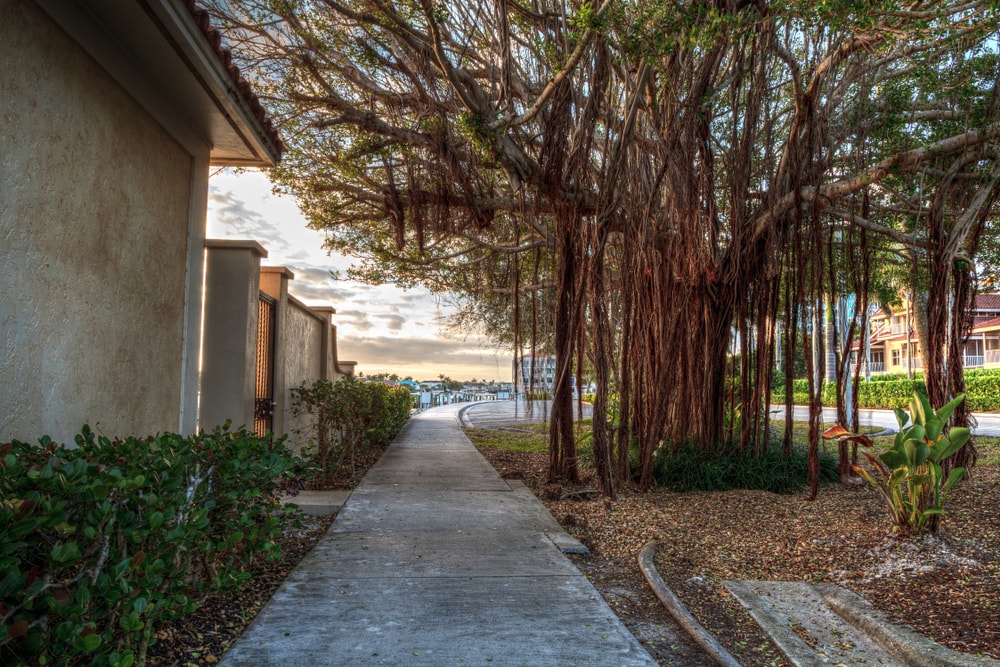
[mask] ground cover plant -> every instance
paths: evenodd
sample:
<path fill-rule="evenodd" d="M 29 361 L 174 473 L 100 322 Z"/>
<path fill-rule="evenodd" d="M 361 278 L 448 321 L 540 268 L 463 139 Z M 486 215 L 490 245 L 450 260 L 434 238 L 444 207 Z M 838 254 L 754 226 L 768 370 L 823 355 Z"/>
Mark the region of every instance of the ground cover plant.
<path fill-rule="evenodd" d="M 276 554 L 281 512 L 276 493 L 282 477 L 302 474 L 305 465 L 286 448 L 282 440 L 224 428 L 190 437 L 169 434 L 112 441 L 84 428 L 71 449 L 44 438 L 36 445 L 13 441 L 0 446 L 0 660 L 3 664 L 108 665 L 123 667 L 144 664 L 158 624 L 193 612 L 205 596 L 239 587 L 250 578 L 253 569 Z"/>
<path fill-rule="evenodd" d="M 646 494 L 623 489 L 616 500 L 569 492 L 572 487 L 546 484 L 547 447 L 544 433 L 536 428 L 534 451 L 526 443 L 531 427 L 519 426 L 519 451 L 502 446 L 505 436 L 494 434 L 484 441 L 480 429 L 466 432 L 503 476 L 520 478 L 541 497 L 555 517 L 590 548 L 593 558 L 576 560 L 629 628 L 641 639 L 652 625 L 668 623 L 659 607 L 649 600 L 648 589 L 636 566 L 636 556 L 648 539 L 660 540 L 655 562 L 662 576 L 695 615 L 745 666 L 787 665 L 745 611 L 721 587 L 728 578 L 835 582 L 865 597 L 884 613 L 955 650 L 1000 658 L 1000 456 L 1000 439 L 976 437 L 980 458 L 970 477 L 955 487 L 948 499 L 948 520 L 936 537 L 904 538 L 894 535 L 881 498 L 871 487 L 823 483 L 816 501 L 807 501 L 802 493 L 779 494 L 747 489 L 679 493 L 658 485 Z M 674 664 L 670 647 L 644 643 L 663 666 Z M 890 447 L 893 437 L 875 439 L 877 452 Z M 806 425 L 796 424 L 796 441 L 806 440 Z M 597 485 L 592 472 L 584 466 L 584 484 Z"/>

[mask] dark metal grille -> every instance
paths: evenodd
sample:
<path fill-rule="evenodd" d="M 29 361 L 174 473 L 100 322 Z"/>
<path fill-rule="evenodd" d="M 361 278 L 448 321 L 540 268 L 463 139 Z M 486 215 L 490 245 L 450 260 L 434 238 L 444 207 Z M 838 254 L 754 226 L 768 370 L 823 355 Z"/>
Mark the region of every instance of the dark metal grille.
<path fill-rule="evenodd" d="M 273 429 L 273 414 L 275 406 L 274 395 L 274 364 L 276 305 L 274 300 L 261 293 L 259 300 L 258 327 L 258 339 L 256 360 L 255 403 L 254 429 L 257 434 L 262 436 Z"/>

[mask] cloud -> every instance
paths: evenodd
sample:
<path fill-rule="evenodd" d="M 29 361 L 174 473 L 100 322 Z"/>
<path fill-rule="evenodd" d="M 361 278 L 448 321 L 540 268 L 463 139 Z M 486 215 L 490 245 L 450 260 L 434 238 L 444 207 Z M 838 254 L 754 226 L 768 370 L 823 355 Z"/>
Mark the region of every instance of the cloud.
<path fill-rule="evenodd" d="M 256 240 L 271 252 L 289 252 L 293 250 L 291 245 L 285 241 L 277 228 L 256 211 L 250 208 L 244 200 L 237 198 L 233 192 L 223 190 L 215 186 L 209 186 L 209 205 L 216 223 L 222 227 L 224 236 L 231 238 L 235 237 Z"/>
<path fill-rule="evenodd" d="M 471 341 L 446 340 L 442 334 L 442 323 L 452 309 L 445 298 L 433 295 L 421 288 L 403 290 L 391 285 L 369 285 L 331 276 L 331 270 L 343 276 L 352 259 L 323 249 L 324 233 L 309 229 L 292 197 L 279 197 L 270 193 L 270 185 L 263 174 L 251 171 L 238 174 L 225 171 L 212 177 L 209 196 L 208 237 L 255 240 L 270 251 L 264 265 L 288 267 L 296 276 L 289 284 L 290 293 L 308 305 L 333 307 L 342 359 L 359 361 L 359 371 L 367 373 L 386 372 L 433 378 L 445 374 L 457 379 L 480 378 L 508 380 L 510 376 L 510 357 L 478 346 L 473 333 Z"/>
<path fill-rule="evenodd" d="M 358 371 L 367 374 L 385 372 L 422 379 L 436 379 L 440 373 L 455 379 L 466 380 L 473 377 L 507 381 L 511 380 L 511 358 L 508 354 L 473 344 L 465 344 L 439 339 L 407 338 L 386 336 L 368 337 L 338 337 L 338 358 L 358 361 Z"/>
<path fill-rule="evenodd" d="M 401 331 L 404 325 L 407 321 L 406 317 L 396 314 L 380 314 L 375 316 L 375 318 L 384 321 L 386 328 L 390 331 Z"/>
<path fill-rule="evenodd" d="M 369 317 L 369 314 L 359 310 L 341 309 L 337 309 L 334 322 L 338 325 L 338 329 L 343 330 L 344 327 L 349 327 L 356 331 L 366 332 L 372 329 L 373 325 Z"/>

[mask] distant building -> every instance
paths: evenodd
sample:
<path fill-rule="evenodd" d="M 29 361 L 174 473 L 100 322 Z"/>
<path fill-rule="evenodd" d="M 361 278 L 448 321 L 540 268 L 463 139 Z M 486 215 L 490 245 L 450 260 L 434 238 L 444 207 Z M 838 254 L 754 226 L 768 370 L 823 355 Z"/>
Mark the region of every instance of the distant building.
<path fill-rule="evenodd" d="M 553 391 L 555 383 L 556 355 L 525 355 L 513 362 L 513 380 L 518 392 L 546 393 Z M 574 397 L 577 390 L 575 373 L 570 380 Z"/>
<path fill-rule="evenodd" d="M 912 314 L 909 309 L 909 302 L 903 298 L 902 307 L 891 312 L 884 308 L 877 310 L 871 318 L 868 360 L 868 369 L 871 374 L 888 373 L 898 373 L 922 369 L 922 359 L 916 333 L 912 325 Z M 963 349 L 963 367 L 967 369 L 987 367 L 1000 367 L 1000 294 L 978 294 L 972 310 L 973 326 L 969 338 L 965 341 Z"/>
<path fill-rule="evenodd" d="M 545 392 L 552 391 L 554 384 L 556 357 L 552 355 L 526 355 L 514 360 L 512 367 L 513 371 L 513 381 L 520 391 Z"/>

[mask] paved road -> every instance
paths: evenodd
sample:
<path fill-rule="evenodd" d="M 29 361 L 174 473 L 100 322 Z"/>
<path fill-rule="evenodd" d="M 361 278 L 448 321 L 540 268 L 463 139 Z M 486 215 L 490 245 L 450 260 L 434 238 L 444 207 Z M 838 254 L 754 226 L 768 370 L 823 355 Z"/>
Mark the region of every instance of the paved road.
<path fill-rule="evenodd" d="M 859 411 L 859 419 L 862 425 L 879 426 L 879 427 L 896 429 L 898 425 L 893 411 L 887 410 L 872 410 L 864 409 Z M 988 413 L 973 413 L 978 425 L 972 429 L 973 434 L 989 436 L 1000 436 L 1000 414 Z M 793 411 L 794 420 L 803 421 L 808 421 L 808 408 L 804 406 L 794 406 Z M 823 408 L 823 420 L 828 423 L 836 422 L 836 408 Z M 784 408 L 777 408 L 775 419 L 784 420 Z"/>
<path fill-rule="evenodd" d="M 464 425 L 478 428 L 492 428 L 517 422 L 525 422 L 534 423 L 547 421 L 551 411 L 551 401 L 536 401 L 531 404 L 521 401 L 495 401 L 459 405 Z M 898 423 L 892 410 L 863 409 L 858 412 L 861 424 L 895 429 Z M 973 413 L 978 425 L 973 429 L 973 434 L 1000 437 L 1000 414 L 992 413 Z M 794 418 L 799 421 L 808 421 L 808 408 L 804 406 L 794 406 Z M 836 408 L 824 408 L 823 418 L 826 423 L 833 423 L 836 419 Z M 775 413 L 774 420 L 784 420 L 784 408 L 773 406 Z M 584 404 L 583 418 L 591 418 L 593 408 L 588 404 Z"/>
<path fill-rule="evenodd" d="M 552 401 L 533 401 L 529 403 L 522 400 L 516 401 L 492 401 L 462 404 L 458 406 L 462 421 L 465 426 L 476 428 L 492 428 L 509 425 L 513 423 L 538 423 L 547 422 L 551 413 Z M 583 410 L 578 416 L 585 419 L 592 417 L 593 412 L 591 404 L 583 404 Z M 574 401 L 574 410 L 577 405 Z"/>
<path fill-rule="evenodd" d="M 523 483 L 502 480 L 462 433 L 457 416 L 460 405 L 431 409 L 414 416 L 344 505 L 329 532 L 292 573 L 220 663 L 231 667 L 310 666 L 579 665 L 613 667 L 655 667 L 656 663 L 618 619 L 593 586 L 561 551 L 583 547 L 564 532 Z"/>

